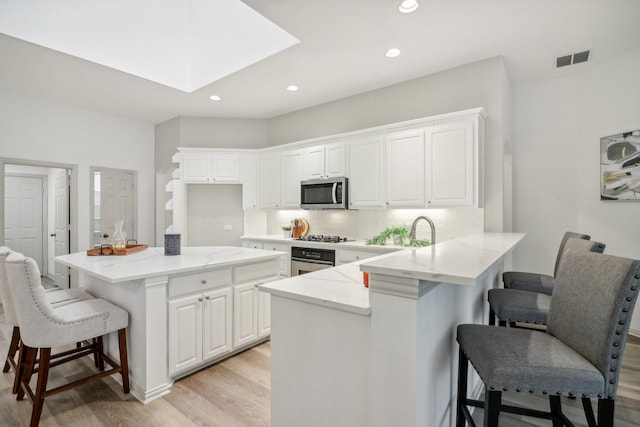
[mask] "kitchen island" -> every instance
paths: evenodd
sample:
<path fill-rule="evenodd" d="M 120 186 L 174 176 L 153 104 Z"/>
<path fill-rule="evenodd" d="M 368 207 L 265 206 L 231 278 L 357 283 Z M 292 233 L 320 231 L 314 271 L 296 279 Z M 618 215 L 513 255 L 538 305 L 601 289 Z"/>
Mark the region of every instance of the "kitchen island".
<path fill-rule="evenodd" d="M 139 400 L 146 403 L 168 393 L 175 379 L 239 352 L 268 338 L 270 331 L 270 306 L 268 294 L 258 294 L 258 285 L 278 278 L 279 258 L 286 253 L 239 247 L 182 247 L 180 255 L 164 256 L 164 248 L 151 248 L 125 256 L 89 256 L 83 252 L 56 257 L 56 261 L 70 267 L 78 273 L 78 284 L 95 296 L 106 299 L 128 311 L 130 316 L 127 332 L 131 386 L 131 393 Z M 105 343 L 107 350 L 114 359 L 118 360 L 117 341 L 114 337 L 107 337 Z"/>
<path fill-rule="evenodd" d="M 455 421 L 457 366 L 456 326 L 461 323 L 487 323 L 486 291 L 498 285 L 505 258 L 525 236 L 519 233 L 479 233 L 440 243 L 427 248 L 409 249 L 301 276 L 262 285 L 259 290 L 271 294 L 272 310 L 271 356 L 272 368 L 272 425 L 280 427 L 297 426 L 452 426 Z M 369 289 L 363 286 L 363 272 L 369 272 Z"/>

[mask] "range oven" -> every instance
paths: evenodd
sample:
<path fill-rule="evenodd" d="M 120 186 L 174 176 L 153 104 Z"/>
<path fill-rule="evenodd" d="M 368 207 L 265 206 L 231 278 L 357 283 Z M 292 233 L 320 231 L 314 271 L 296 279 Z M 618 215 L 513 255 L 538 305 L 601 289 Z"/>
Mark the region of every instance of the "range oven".
<path fill-rule="evenodd" d="M 291 276 L 295 276 L 332 267 L 335 265 L 335 250 L 319 248 L 306 248 L 293 246 L 291 249 Z"/>

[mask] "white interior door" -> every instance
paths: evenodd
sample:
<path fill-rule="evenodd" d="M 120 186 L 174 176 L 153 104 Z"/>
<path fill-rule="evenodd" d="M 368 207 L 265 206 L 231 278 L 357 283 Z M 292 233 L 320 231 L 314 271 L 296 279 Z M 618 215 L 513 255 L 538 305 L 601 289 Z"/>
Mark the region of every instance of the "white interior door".
<path fill-rule="evenodd" d="M 115 229 L 115 225 L 116 221 L 124 220 L 123 230 L 127 232 L 127 239 L 136 239 L 135 214 L 135 198 L 134 177 L 133 173 L 124 171 L 105 169 L 100 171 L 100 229 L 102 232 L 103 243 L 110 243 Z"/>
<path fill-rule="evenodd" d="M 37 263 L 41 271 L 43 271 L 43 226 L 44 222 L 43 209 L 43 177 L 34 177 L 5 175 L 5 245 L 16 251 L 34 259 Z"/>
<path fill-rule="evenodd" d="M 55 175 L 55 216 L 54 220 L 55 226 L 55 231 L 54 235 L 55 241 L 55 256 L 63 255 L 69 253 L 69 200 L 68 170 L 63 170 Z M 55 282 L 57 286 L 67 288 L 69 285 L 69 268 L 57 262 L 55 264 Z"/>

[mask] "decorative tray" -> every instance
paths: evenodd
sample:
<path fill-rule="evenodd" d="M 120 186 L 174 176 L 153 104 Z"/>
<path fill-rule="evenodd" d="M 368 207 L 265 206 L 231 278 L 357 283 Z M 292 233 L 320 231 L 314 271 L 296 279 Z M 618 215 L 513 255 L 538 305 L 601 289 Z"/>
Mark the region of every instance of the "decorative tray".
<path fill-rule="evenodd" d="M 118 255 L 127 255 L 142 251 L 148 248 L 148 244 L 127 244 L 125 249 L 114 249 L 109 245 L 104 245 L 99 248 L 96 248 L 87 250 L 87 255 L 90 256 Z"/>

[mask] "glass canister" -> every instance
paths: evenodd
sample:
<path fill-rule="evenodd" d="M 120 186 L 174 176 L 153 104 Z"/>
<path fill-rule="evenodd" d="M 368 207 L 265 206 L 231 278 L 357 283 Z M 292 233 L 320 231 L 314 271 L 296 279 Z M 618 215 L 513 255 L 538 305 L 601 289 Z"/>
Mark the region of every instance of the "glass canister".
<path fill-rule="evenodd" d="M 112 247 L 115 251 L 115 249 L 126 249 L 126 242 L 127 238 L 126 233 L 123 228 L 124 223 L 123 219 L 115 223 L 115 230 L 113 234 L 112 241 Z"/>

